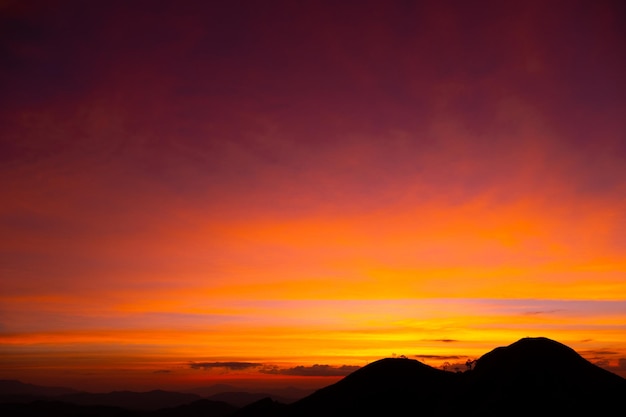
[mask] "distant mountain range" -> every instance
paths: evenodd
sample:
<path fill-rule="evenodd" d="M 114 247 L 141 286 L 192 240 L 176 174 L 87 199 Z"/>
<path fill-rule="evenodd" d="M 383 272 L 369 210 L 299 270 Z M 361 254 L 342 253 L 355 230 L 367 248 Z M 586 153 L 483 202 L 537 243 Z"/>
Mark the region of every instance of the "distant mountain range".
<path fill-rule="evenodd" d="M 77 393 L 80 391 L 74 389 L 63 387 L 48 387 L 35 385 L 13 380 L 0 380 L 0 395 L 28 395 L 49 397 Z"/>
<path fill-rule="evenodd" d="M 176 392 L 156 390 L 146 392 L 116 391 L 105 393 L 97 393 L 81 392 L 67 387 L 51 387 L 28 384 L 13 380 L 0 380 L 0 403 L 23 403 L 41 400 L 52 400 L 79 405 L 93 405 L 119 407 L 131 410 L 156 410 L 186 405 L 199 400 L 207 400 L 226 403 L 235 407 L 240 408 L 265 398 L 285 404 L 292 403 L 315 391 L 290 387 L 271 390 L 271 393 L 254 390 L 242 391 L 235 387 L 230 385 L 221 384 L 195 389 L 191 392 Z M 209 395 L 200 395 L 199 392 L 205 392 Z"/>
<path fill-rule="evenodd" d="M 276 388 L 261 390 L 257 388 L 243 388 L 225 384 L 215 384 L 210 386 L 194 388 L 185 392 L 187 392 L 199 395 L 206 398 L 218 401 L 224 401 L 239 406 L 243 406 L 267 397 L 285 404 L 292 403 L 313 393 L 316 389 L 309 389 L 297 388 L 292 386 L 281 388 Z"/>
<path fill-rule="evenodd" d="M 409 415 L 440 416 L 524 416 L 617 415 L 615 410 L 623 409 L 626 398 L 626 379 L 590 363 L 567 346 L 546 338 L 524 338 L 508 346 L 494 349 L 477 360 L 473 370 L 464 372 L 447 372 L 407 358 L 387 358 L 371 363 L 335 383 L 296 401 L 265 397 L 263 393 L 233 392 L 213 393 L 209 398 L 203 398 L 196 394 L 153 391 L 145 393 L 117 392 L 102 394 L 79 393 L 56 387 L 38 387 L 13 381 L 0 381 L 0 415 L 45 416 L 143 417 L 274 417 L 393 416 Z"/>

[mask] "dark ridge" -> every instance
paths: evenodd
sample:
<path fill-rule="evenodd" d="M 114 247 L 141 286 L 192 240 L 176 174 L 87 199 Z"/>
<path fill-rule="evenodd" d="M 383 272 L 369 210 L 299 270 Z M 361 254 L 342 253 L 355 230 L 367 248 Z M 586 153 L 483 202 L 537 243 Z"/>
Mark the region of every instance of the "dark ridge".
<path fill-rule="evenodd" d="M 143 417 L 143 413 L 117 407 L 101 406 L 85 406 L 56 401 L 37 401 L 30 403 L 0 403 L 0 415 L 14 417 L 112 417 Z"/>
<path fill-rule="evenodd" d="M 297 388 L 292 386 L 283 388 L 272 388 L 268 387 L 262 389 L 249 387 L 244 388 L 223 384 L 215 384 L 209 386 L 193 388 L 184 392 L 193 393 L 209 399 L 229 401 L 218 397 L 223 396 L 229 397 L 231 393 L 241 393 L 250 397 L 259 395 L 259 397 L 253 399 L 250 403 L 256 401 L 265 397 L 269 397 L 280 402 L 291 403 L 299 399 L 306 397 L 315 391 L 314 389 L 309 389 Z"/>
<path fill-rule="evenodd" d="M 296 399 L 283 397 L 269 393 L 257 392 L 252 392 L 236 391 L 234 392 L 224 392 L 208 396 L 207 399 L 215 401 L 222 401 L 237 407 L 243 407 L 266 398 L 285 404 L 296 402 Z"/>
<path fill-rule="evenodd" d="M 14 380 L 0 380 L 0 396 L 7 396 L 20 395 L 38 397 L 49 397 L 77 393 L 81 391 L 65 387 L 59 387 L 41 386 L 22 382 Z"/>
<path fill-rule="evenodd" d="M 274 400 L 269 396 L 246 406 L 234 413 L 232 417 L 267 417 L 282 416 L 285 411 L 287 406 L 284 404 Z"/>
<path fill-rule="evenodd" d="M 118 391 L 107 393 L 80 393 L 61 396 L 57 398 L 60 401 L 83 405 L 99 405 L 121 407 L 129 409 L 142 410 L 155 410 L 163 408 L 169 408 L 190 403 L 202 399 L 201 397 L 195 394 L 174 392 L 157 390 L 146 392 Z"/>
<path fill-rule="evenodd" d="M 214 401 L 206 399 L 202 399 L 191 403 L 170 408 L 161 409 L 146 415 L 152 417 L 225 417 L 233 415 L 239 408 L 222 401 Z"/>
<path fill-rule="evenodd" d="M 198 387 L 185 391 L 187 392 L 199 395 L 203 397 L 209 397 L 209 396 L 223 392 L 240 391 L 237 387 L 231 385 L 225 384 L 215 384 L 208 386 Z"/>

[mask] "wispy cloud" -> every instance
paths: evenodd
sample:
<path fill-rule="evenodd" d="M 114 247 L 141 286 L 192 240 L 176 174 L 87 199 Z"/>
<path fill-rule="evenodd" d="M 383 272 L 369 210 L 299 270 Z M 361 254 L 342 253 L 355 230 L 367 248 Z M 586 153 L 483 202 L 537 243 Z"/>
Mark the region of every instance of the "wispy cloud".
<path fill-rule="evenodd" d="M 597 349 L 599 350 L 590 350 L 580 351 L 580 355 L 591 357 L 596 356 L 615 355 L 621 353 L 616 351 Z"/>
<path fill-rule="evenodd" d="M 527 315 L 540 315 L 557 313 L 557 312 L 561 310 L 543 310 L 527 311 L 522 313 L 522 314 Z"/>

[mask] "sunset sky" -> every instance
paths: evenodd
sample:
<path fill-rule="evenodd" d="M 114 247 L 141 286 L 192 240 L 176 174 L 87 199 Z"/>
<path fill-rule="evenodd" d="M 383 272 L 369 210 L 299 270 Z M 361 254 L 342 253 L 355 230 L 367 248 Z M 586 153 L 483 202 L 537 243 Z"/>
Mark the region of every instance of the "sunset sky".
<path fill-rule="evenodd" d="M 527 336 L 546 336 L 572 347 L 589 360 L 626 377 L 626 5 L 625 1 L 106 1 L 0 0 L 0 378 L 98 391 L 117 389 L 180 389 L 219 383 L 323 386 L 376 359 L 402 354 L 433 366 L 463 362 Z"/>

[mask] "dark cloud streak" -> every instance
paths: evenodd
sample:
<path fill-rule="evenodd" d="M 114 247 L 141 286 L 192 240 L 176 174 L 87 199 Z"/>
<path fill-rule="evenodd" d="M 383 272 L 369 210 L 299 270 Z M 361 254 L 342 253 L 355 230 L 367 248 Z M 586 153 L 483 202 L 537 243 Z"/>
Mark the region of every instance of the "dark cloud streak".
<path fill-rule="evenodd" d="M 344 365 L 340 366 L 336 366 L 321 364 L 316 364 L 311 366 L 299 366 L 288 368 L 280 368 L 276 366 L 271 366 L 265 367 L 260 370 L 261 373 L 277 375 L 304 376 L 345 376 L 361 368 L 360 366 Z"/>
<path fill-rule="evenodd" d="M 421 359 L 425 359 L 446 360 L 455 360 L 459 359 L 464 358 L 463 356 L 453 355 L 415 355 L 416 358 Z"/>
<path fill-rule="evenodd" d="M 424 340 L 427 341 L 439 342 L 448 343 L 452 343 L 457 342 L 460 340 L 452 339 L 431 339 L 429 340 Z"/>
<path fill-rule="evenodd" d="M 220 369 L 226 369 L 235 371 L 256 368 L 263 365 L 259 363 L 245 362 L 191 362 L 188 366 L 192 369 L 200 369 L 207 370 L 216 368 Z"/>

